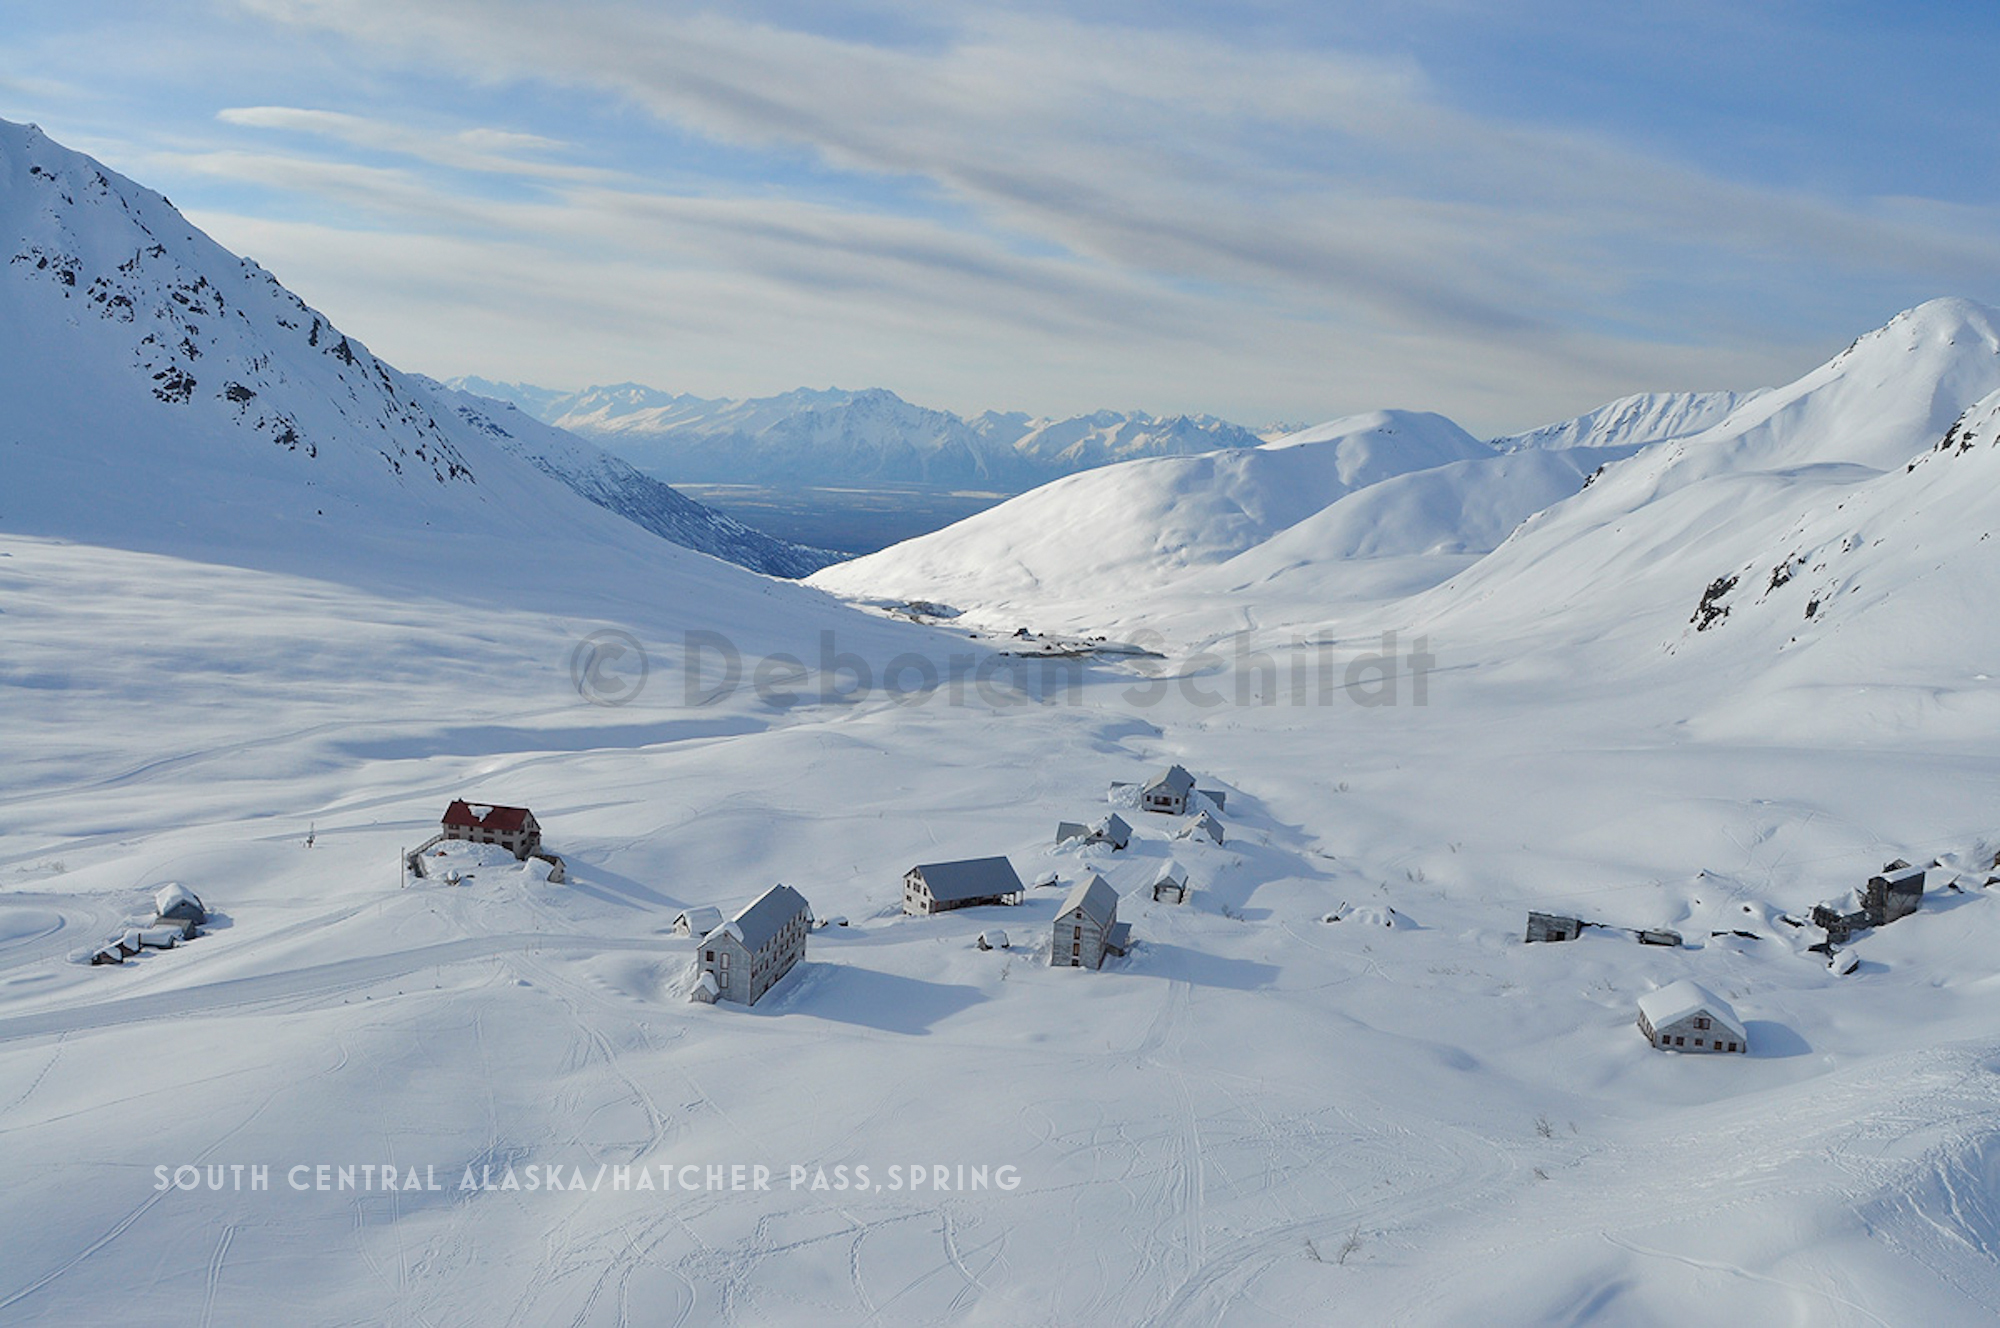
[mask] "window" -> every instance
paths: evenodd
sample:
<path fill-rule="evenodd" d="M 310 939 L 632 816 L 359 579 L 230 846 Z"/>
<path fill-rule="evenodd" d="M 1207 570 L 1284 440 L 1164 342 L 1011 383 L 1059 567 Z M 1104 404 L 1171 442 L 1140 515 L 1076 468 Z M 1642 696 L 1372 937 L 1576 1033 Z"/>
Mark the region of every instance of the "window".
<path fill-rule="evenodd" d="M 1675 1046 L 1686 1046 L 1686 1040 L 1684 1036 L 1678 1036 L 1673 1039 Z"/>
<path fill-rule="evenodd" d="M 1698 1017 L 1694 1019 L 1692 1026 L 1698 1030 L 1708 1030 L 1711 1026 L 1710 1020 L 1705 1017 Z"/>
<path fill-rule="evenodd" d="M 712 963 L 716 961 L 716 953 L 713 949 L 705 952 L 705 961 Z"/>
<path fill-rule="evenodd" d="M 1700 1037 L 1696 1037 L 1694 1044 L 1697 1048 L 1703 1047 L 1705 1041 Z"/>

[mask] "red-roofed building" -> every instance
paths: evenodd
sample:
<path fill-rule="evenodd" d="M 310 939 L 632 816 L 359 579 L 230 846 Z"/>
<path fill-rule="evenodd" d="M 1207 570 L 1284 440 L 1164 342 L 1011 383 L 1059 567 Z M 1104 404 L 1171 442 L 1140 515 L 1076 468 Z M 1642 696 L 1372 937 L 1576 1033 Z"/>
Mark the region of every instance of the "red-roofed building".
<path fill-rule="evenodd" d="M 523 859 L 540 847 L 541 839 L 540 827 L 531 811 L 525 808 L 473 803 L 461 799 L 452 801 L 442 819 L 443 838 L 501 845 Z"/>

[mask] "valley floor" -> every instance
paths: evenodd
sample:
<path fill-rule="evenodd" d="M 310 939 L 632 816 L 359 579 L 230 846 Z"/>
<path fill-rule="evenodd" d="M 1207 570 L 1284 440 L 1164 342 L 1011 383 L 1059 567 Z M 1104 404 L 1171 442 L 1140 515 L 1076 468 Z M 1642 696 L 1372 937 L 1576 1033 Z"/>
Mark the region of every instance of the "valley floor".
<path fill-rule="evenodd" d="M 911 486 L 874 488 L 813 486 L 785 489 L 742 484 L 678 483 L 674 486 L 692 498 L 776 538 L 851 555 L 871 554 L 898 542 L 936 531 L 1002 502 L 1010 495 L 1002 493 Z"/>
<path fill-rule="evenodd" d="M 0 539 L 0 728 L 0 1230 L 0 1322 L 548 1324 L 1984 1324 L 2000 1313 L 2000 898 L 1936 890 L 1916 916 L 1858 940 L 1859 972 L 1835 978 L 1782 916 L 1844 892 L 1893 855 L 1993 854 L 1992 745 L 1916 721 L 1904 741 L 1831 749 L 1758 743 L 1685 721 L 1696 703 L 1542 663 L 1440 659 L 1425 705 L 1205 705 L 1177 684 L 1155 701 L 1133 665 L 1093 661 L 1074 695 L 768 705 L 747 693 L 685 706 L 670 639 L 640 628 L 656 671 L 632 705 L 592 707 L 571 686 L 578 621 L 388 599 L 310 581 L 30 540 Z M 1046 965 L 1059 887 L 1032 888 L 1021 906 L 915 920 L 899 915 L 902 872 L 916 862 L 1006 852 L 1027 879 L 1105 874 L 1138 946 L 1095 974 Z M 752 1010 L 688 1003 L 690 943 L 669 933 L 686 905 L 736 906 L 780 879 L 847 924 L 813 931 L 806 962 Z M 489 861 L 453 887 L 397 869 L 454 796 L 532 805 L 569 880 Z M 1128 851 L 1053 847 L 1055 821 L 1104 815 L 1108 786 L 1174 759 L 1228 793 L 1223 846 L 1169 839 L 1174 821 L 1128 811 L 1140 834 Z M 1724 994 L 1749 1023 L 1753 1055 L 1711 1059 L 1654 1053 L 1633 1027 L 1638 994 L 1687 975 Z M 107 969 L 73 962 L 168 879 L 188 883 L 221 915 L 208 936 Z M 1520 943 L 1528 907 L 1608 923 L 1565 946 Z M 1145 887 L 1171 857 L 1193 876 L 1188 904 L 1153 904 Z M 1682 949 L 1644 948 L 1610 927 L 1676 927 Z M 909 648 L 946 657 L 965 637 L 910 626 Z M 399 1176 L 397 1189 L 337 1187 L 364 1165 Z M 1011 948 L 981 952 L 974 937 L 999 927 Z"/>

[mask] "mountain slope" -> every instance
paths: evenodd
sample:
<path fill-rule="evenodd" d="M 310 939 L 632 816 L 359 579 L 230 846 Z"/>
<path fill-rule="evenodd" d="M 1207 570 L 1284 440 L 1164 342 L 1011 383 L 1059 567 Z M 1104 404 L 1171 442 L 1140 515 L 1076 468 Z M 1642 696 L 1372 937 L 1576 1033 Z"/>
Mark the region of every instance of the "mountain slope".
<path fill-rule="evenodd" d="M 1574 418 L 1523 433 L 1492 439 L 1493 446 L 1502 450 L 1636 447 L 1696 433 L 1709 428 L 1762 393 L 1713 391 L 1645 393 L 1621 398 Z"/>
<path fill-rule="evenodd" d="M 523 442 L 440 397 L 435 384 L 385 365 L 250 261 L 232 255 L 187 223 L 163 198 L 46 139 L 37 129 L 0 123 L 0 397 L 9 409 L 0 518 L 7 529 L 179 550 L 197 545 L 257 556 L 351 539 L 362 528 L 405 533 L 538 514 L 549 532 L 566 529 L 623 542 L 622 533 L 547 491 L 544 471 L 591 488 L 589 496 L 687 544 L 796 574 L 813 559 L 647 482 L 583 443 L 541 430 L 533 468 L 491 444 Z"/>
<path fill-rule="evenodd" d="M 1608 469 L 1584 491 L 1536 516 L 1479 564 L 1399 611 L 1505 654 L 1585 647 L 1605 651 L 1605 668 L 1648 669 L 1696 656 L 1724 675 L 1748 681 L 1772 670 L 1779 655 L 1831 638 L 1867 636 L 1860 619 L 1881 617 L 1873 655 L 1887 668 L 1892 635 L 1945 631 L 1948 617 L 1923 630 L 1894 606 L 1920 603 L 1935 587 L 1963 629 L 1986 618 L 1974 610 L 1992 546 L 1982 535 L 1994 518 L 1974 464 L 1953 469 L 1927 457 L 1950 435 L 1954 452 L 1985 427 L 1975 407 L 2000 387 L 2000 313 L 1968 301 L 1939 299 L 1904 313 L 1790 385 L 1759 395 L 1704 432 L 1655 446 Z M 1905 531 L 1904 554 L 1892 556 L 1864 512 Z M 1966 531 L 1976 536 L 1941 562 L 1931 553 Z"/>
<path fill-rule="evenodd" d="M 589 500 L 670 541 L 765 574 L 797 579 L 839 560 L 841 555 L 779 540 L 689 498 L 607 452 L 563 430 L 543 423 L 510 402 L 493 400 L 424 380 L 441 401 L 469 426 L 490 436 L 502 449 L 526 461 Z"/>
<path fill-rule="evenodd" d="M 939 600 L 987 615 L 1030 614 L 1038 621 L 1101 621 L 1106 606 L 1140 607 L 1133 597 L 1167 586 L 1196 569 L 1221 564 L 1313 516 L 1345 496 L 1398 475 L 1495 454 L 1441 415 L 1388 411 L 1336 421 L 1258 447 L 1121 463 L 1061 479 L 941 531 L 816 574 L 812 583 L 840 594 Z M 1046 618 L 1058 605 L 1081 606 L 1082 618 Z"/>

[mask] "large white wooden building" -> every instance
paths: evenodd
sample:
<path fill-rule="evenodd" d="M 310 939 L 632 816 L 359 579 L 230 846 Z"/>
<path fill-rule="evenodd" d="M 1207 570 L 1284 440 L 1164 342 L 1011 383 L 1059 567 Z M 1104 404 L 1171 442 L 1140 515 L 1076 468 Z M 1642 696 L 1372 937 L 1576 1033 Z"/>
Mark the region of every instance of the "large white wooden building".
<path fill-rule="evenodd" d="M 1683 979 L 1639 997 L 1638 1026 L 1656 1049 L 1690 1052 L 1748 1053 L 1747 1031 L 1728 1003 L 1692 980 Z"/>
<path fill-rule="evenodd" d="M 1006 857 L 985 858 L 918 865 L 906 873 L 903 912 L 912 915 L 926 915 L 967 907 L 1013 903 L 1023 892 L 1024 886 Z"/>
<path fill-rule="evenodd" d="M 777 884 L 705 936 L 700 943 L 698 964 L 702 976 L 712 982 L 714 998 L 751 1006 L 804 957 L 810 924 L 810 909 L 801 895 L 790 887 Z"/>
<path fill-rule="evenodd" d="M 1099 968 L 1117 922 L 1117 894 L 1101 876 L 1094 875 L 1072 889 L 1054 920 L 1050 965 Z"/>

